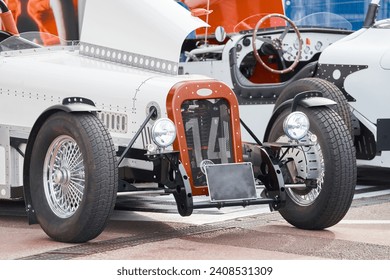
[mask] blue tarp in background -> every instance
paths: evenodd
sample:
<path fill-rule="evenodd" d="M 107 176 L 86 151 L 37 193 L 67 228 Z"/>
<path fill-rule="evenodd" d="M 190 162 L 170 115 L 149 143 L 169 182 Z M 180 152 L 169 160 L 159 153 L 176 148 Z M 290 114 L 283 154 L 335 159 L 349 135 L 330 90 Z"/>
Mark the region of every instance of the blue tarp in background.
<path fill-rule="evenodd" d="M 354 30 L 360 29 L 362 27 L 370 0 L 285 0 L 285 5 L 286 15 L 293 20 L 298 20 L 310 14 L 320 12 L 329 12 L 337 14 L 344 17 L 351 23 Z M 378 19 L 390 18 L 390 0 L 382 0 L 380 3 L 380 9 L 378 15 Z"/>

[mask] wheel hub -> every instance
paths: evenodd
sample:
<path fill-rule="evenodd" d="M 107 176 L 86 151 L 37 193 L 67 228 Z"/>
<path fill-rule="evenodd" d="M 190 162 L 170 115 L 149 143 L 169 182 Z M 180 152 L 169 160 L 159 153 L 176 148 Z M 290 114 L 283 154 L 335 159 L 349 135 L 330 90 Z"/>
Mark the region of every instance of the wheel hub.
<path fill-rule="evenodd" d="M 61 185 L 68 185 L 70 181 L 71 177 L 70 171 L 67 169 L 63 168 L 61 169 L 57 169 L 54 173 L 53 180 L 54 178 L 54 183 Z"/>
<path fill-rule="evenodd" d="M 282 41 L 279 39 L 274 39 L 273 42 L 273 47 L 277 50 L 282 50 Z"/>

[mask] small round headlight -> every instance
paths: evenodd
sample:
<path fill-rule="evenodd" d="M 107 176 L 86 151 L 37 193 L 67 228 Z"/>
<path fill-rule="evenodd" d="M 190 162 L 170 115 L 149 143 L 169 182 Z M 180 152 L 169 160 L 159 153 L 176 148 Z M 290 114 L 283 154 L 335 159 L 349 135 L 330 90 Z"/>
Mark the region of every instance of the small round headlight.
<path fill-rule="evenodd" d="M 298 140 L 302 138 L 307 135 L 310 126 L 308 117 L 302 112 L 297 111 L 289 114 L 284 121 L 283 126 L 284 131 L 289 138 L 294 140 Z"/>
<path fill-rule="evenodd" d="M 176 128 L 174 124 L 170 119 L 166 118 L 159 118 L 155 123 L 152 128 L 151 134 L 153 142 L 160 147 L 164 148 L 172 144 L 174 141 L 176 137 Z"/>

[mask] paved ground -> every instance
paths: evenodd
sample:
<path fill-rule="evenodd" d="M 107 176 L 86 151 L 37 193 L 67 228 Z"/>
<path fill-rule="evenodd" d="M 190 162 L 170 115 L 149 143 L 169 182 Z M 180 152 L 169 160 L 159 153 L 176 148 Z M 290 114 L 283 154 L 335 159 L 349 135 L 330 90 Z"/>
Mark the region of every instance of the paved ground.
<path fill-rule="evenodd" d="M 340 223 L 326 230 L 318 231 L 306 231 L 295 228 L 286 223 L 277 212 L 271 213 L 266 206 L 240 207 L 218 209 L 197 210 L 191 217 L 183 218 L 177 214 L 172 199 L 168 197 L 153 198 L 145 197 L 132 201 L 133 209 L 128 212 L 126 200 L 117 204 L 117 209 L 104 232 L 93 241 L 83 244 L 67 244 L 51 241 L 38 225 L 28 226 L 22 203 L 0 203 L 0 260 L 1 275 L 6 279 L 24 279 L 28 278 L 45 280 L 53 279 L 53 274 L 57 280 L 68 279 L 76 274 L 79 277 L 98 280 L 103 280 L 126 276 L 132 279 L 236 279 L 254 279 L 270 276 L 274 279 L 284 279 L 298 276 L 300 280 L 312 279 L 312 275 L 316 275 L 316 279 L 337 279 L 349 277 L 361 279 L 372 278 L 381 278 L 386 275 L 390 261 L 390 174 L 370 171 L 368 176 L 361 177 L 355 193 L 355 199 L 348 213 Z M 140 276 L 140 271 L 155 272 L 157 268 L 163 274 Z M 176 277 L 168 275 L 173 269 L 187 273 Z M 237 273 L 231 277 L 232 268 Z M 60 260 L 56 262 L 48 262 L 48 260 Z M 264 274 L 254 274 L 259 271 Z"/>
<path fill-rule="evenodd" d="M 2 204 L 0 219 L 0 259 L 5 260 L 25 259 L 34 260 L 66 259 L 109 260 L 125 259 L 206 260 L 224 259 L 229 260 L 247 259 L 282 260 L 322 259 L 349 260 L 390 260 L 390 186 L 390 181 L 386 173 L 368 171 L 369 176 L 360 177 L 352 207 L 344 219 L 337 225 L 322 231 L 306 231 L 292 227 L 276 212 L 270 213 L 267 206 L 253 206 L 246 208 L 237 207 L 220 210 L 214 209 L 198 210 L 190 217 L 182 218 L 176 212 L 172 199 L 167 197 L 137 199 L 138 203 L 134 205 L 132 211 L 125 210 L 125 203 L 118 203 L 118 208 L 106 229 L 97 239 L 85 244 L 65 244 L 50 240 L 38 225 L 28 226 L 22 203 Z M 151 206 L 155 211 L 144 211 Z"/>
<path fill-rule="evenodd" d="M 28 226 L 25 217 L 6 216 L 0 218 L 0 259 L 106 259 L 262 259 L 338 259 L 363 260 L 390 259 L 390 195 L 355 200 L 353 206 L 347 215 L 339 224 L 324 231 L 306 231 L 294 228 L 285 222 L 278 213 L 265 213 L 258 215 L 249 215 L 221 221 L 199 224 L 198 220 L 202 214 L 195 214 L 195 224 L 190 221 L 181 222 L 182 218 L 176 215 L 176 221 L 160 221 L 152 218 L 157 213 L 128 212 L 116 211 L 105 231 L 94 241 L 80 245 L 58 243 L 49 239 L 38 225 Z"/>

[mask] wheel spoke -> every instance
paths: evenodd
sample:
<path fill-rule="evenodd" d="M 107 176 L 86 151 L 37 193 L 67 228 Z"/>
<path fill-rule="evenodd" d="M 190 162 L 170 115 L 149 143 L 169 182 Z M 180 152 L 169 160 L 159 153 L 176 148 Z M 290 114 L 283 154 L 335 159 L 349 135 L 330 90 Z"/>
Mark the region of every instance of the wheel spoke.
<path fill-rule="evenodd" d="M 68 159 L 68 165 L 71 170 L 74 166 L 76 166 L 81 165 L 83 161 L 81 152 L 80 151 L 78 147 L 75 149 L 73 155 L 72 153 L 72 157 Z"/>
<path fill-rule="evenodd" d="M 76 183 L 77 182 L 72 181 L 69 186 L 70 186 L 70 188 L 75 190 L 82 195 L 84 191 L 84 185 Z"/>
<path fill-rule="evenodd" d="M 75 165 L 71 168 L 71 172 L 74 173 L 80 172 L 80 171 L 84 172 L 84 168 L 83 161 L 81 161 L 76 165 Z"/>
<path fill-rule="evenodd" d="M 82 199 L 82 195 L 83 193 L 71 184 L 70 183 L 68 190 L 71 197 L 73 198 L 74 202 L 78 204 L 81 200 Z"/>
<path fill-rule="evenodd" d="M 282 41 L 285 37 L 290 29 L 289 24 L 289 22 L 283 33 L 279 36 L 279 40 Z"/>
<path fill-rule="evenodd" d="M 282 69 L 286 69 L 287 68 L 285 62 L 283 58 L 284 52 L 282 49 L 278 49 L 277 52 L 280 59 L 280 61 L 282 65 Z"/>
<path fill-rule="evenodd" d="M 272 46 L 273 42 L 272 39 L 266 37 L 262 37 L 260 36 L 256 38 L 265 43 L 271 44 Z"/>

